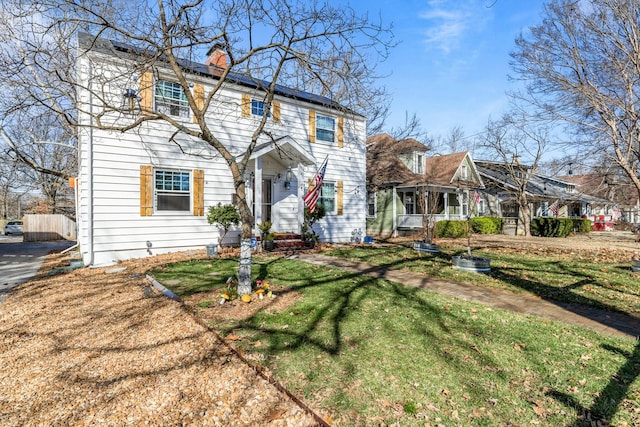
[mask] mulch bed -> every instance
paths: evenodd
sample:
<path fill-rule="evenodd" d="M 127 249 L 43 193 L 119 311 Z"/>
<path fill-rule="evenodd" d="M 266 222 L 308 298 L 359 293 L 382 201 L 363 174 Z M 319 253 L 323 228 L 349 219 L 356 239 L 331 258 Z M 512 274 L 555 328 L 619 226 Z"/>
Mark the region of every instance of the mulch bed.
<path fill-rule="evenodd" d="M 161 296 L 150 288 L 144 274 L 151 267 L 194 257 L 193 253 L 163 255 L 120 263 L 126 270 L 109 274 L 110 268 L 85 268 L 50 276 L 45 273 L 68 262 L 63 255 L 50 256 L 36 279 L 13 290 L 0 305 L 0 425 L 171 425 L 228 426 L 254 425 L 295 426 L 317 425 L 317 421 L 289 396 L 244 361 L 212 331 L 192 316 L 184 305 Z"/>

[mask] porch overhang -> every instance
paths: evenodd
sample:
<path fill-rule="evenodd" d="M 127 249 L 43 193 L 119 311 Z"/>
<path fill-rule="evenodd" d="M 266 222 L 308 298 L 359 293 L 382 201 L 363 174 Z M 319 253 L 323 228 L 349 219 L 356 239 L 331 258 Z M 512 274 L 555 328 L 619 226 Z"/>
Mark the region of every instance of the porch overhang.
<path fill-rule="evenodd" d="M 277 139 L 258 144 L 255 148 L 250 158 L 254 160 L 267 155 L 280 160 L 284 164 L 300 164 L 304 166 L 309 166 L 317 164 L 316 160 L 311 153 L 310 147 L 305 146 L 289 136 L 285 136 Z"/>

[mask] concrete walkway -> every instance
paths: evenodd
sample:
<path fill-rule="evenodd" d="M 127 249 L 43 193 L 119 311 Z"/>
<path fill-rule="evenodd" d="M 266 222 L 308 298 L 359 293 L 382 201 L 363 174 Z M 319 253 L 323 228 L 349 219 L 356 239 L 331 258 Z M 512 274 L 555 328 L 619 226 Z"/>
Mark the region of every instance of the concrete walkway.
<path fill-rule="evenodd" d="M 3 295 L 18 285 L 28 281 L 36 275 L 46 255 L 52 252 L 60 252 L 65 249 L 72 246 L 76 242 L 65 241 L 43 242 L 22 242 L 22 236 L 0 236 L 0 302 Z"/>
<path fill-rule="evenodd" d="M 312 253 L 301 253 L 291 257 L 312 264 L 327 266 L 351 272 L 364 274 L 412 286 L 471 301 L 479 302 L 487 305 L 512 311 L 534 315 L 592 329 L 602 333 L 625 337 L 638 338 L 640 334 L 640 318 L 591 307 L 568 303 L 563 303 L 545 299 L 522 293 L 516 293 L 504 290 L 491 289 L 437 279 L 410 272 L 390 269 L 384 266 L 375 266 L 365 263 Z"/>

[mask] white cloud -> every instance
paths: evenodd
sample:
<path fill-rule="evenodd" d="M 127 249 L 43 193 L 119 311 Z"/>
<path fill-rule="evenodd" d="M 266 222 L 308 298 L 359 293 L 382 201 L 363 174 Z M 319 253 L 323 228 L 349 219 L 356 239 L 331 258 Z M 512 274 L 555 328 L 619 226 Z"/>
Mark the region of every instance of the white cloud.
<path fill-rule="evenodd" d="M 425 36 L 424 41 L 428 48 L 438 49 L 447 54 L 460 47 L 469 35 L 484 28 L 492 13 L 487 10 L 483 1 L 475 0 L 433 0 L 428 3 L 428 9 L 419 14 L 419 18 L 428 22 L 429 26 L 424 32 Z"/>

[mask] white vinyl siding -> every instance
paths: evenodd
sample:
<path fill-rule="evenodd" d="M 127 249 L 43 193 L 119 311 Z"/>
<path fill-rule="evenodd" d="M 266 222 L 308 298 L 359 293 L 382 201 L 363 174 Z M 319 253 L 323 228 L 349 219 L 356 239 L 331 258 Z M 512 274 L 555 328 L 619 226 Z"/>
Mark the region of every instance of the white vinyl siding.
<path fill-rule="evenodd" d="M 231 203 L 235 189 L 229 168 L 214 149 L 203 142 L 182 133 L 175 134 L 176 129 L 164 121 L 150 121 L 131 131 L 122 133 L 93 129 L 91 139 L 88 130 L 91 123 L 87 115 L 89 96 L 86 91 L 80 91 L 79 135 L 78 240 L 85 258 L 91 241 L 95 265 L 110 264 L 117 260 L 183 250 L 203 249 L 207 244 L 218 241 L 220 231 L 206 222 L 206 209 L 218 203 Z M 280 98 L 272 106 L 272 119 L 267 121 L 265 129 L 276 138 L 288 136 L 296 141 L 318 163 L 301 166 L 291 162 L 295 175 L 290 189 L 285 189 L 282 182 L 275 186 L 273 208 L 279 214 L 278 231 L 295 231 L 299 228 L 298 214 L 308 179 L 312 178 L 322 160 L 329 156 L 325 183 L 333 183 L 332 210 L 338 211 L 338 182 L 343 181 L 343 214 L 320 220 L 313 226 L 322 241 L 349 242 L 353 229 L 364 229 L 367 209 L 364 193 L 357 194 L 356 187 L 365 188 L 365 137 L 366 125 L 363 117 L 350 115 L 343 117 L 345 146 L 338 151 L 339 129 L 339 112 L 322 106 L 294 99 Z M 141 216 L 140 189 L 140 169 L 142 165 L 152 166 L 151 179 L 155 180 L 155 171 L 190 171 L 190 204 L 195 209 L 195 170 L 203 170 L 203 216 L 187 215 L 182 211 L 155 211 L 146 216 Z M 229 84 L 214 97 L 206 112 L 205 121 L 216 124 L 214 134 L 231 152 L 242 153 L 250 141 L 256 122 L 242 117 L 240 106 L 247 88 Z M 309 110 L 316 111 L 320 116 L 335 117 L 334 143 L 312 143 L 309 138 Z M 262 177 L 285 173 L 289 164 L 275 161 L 276 151 L 262 158 Z M 198 75 L 193 84 L 203 84 L 204 93 L 208 94 L 214 83 Z M 80 78 L 90 69 L 87 56 L 78 59 Z M 239 229 L 232 229 L 225 239 L 225 243 L 238 244 Z M 257 161 L 251 160 L 247 173 L 255 171 Z M 185 127 L 195 129 L 197 124 L 181 120 Z M 157 97 L 149 96 L 152 101 L 147 110 L 155 108 Z M 93 220 L 91 237 L 89 235 L 88 222 L 90 215 Z M 104 58 L 103 66 L 110 66 L 109 58 Z M 95 54 L 90 59 L 101 60 L 101 55 Z M 94 96 L 94 111 L 98 111 L 97 100 Z M 94 169 L 89 180 L 89 163 Z M 109 117 L 120 121 L 118 113 Z M 93 192 L 91 200 L 88 195 L 89 187 Z M 166 69 L 159 75 L 168 76 Z M 155 96 L 155 86 L 149 94 Z M 154 180 L 152 191 L 156 191 Z M 169 142 L 172 137 L 177 143 Z"/>

